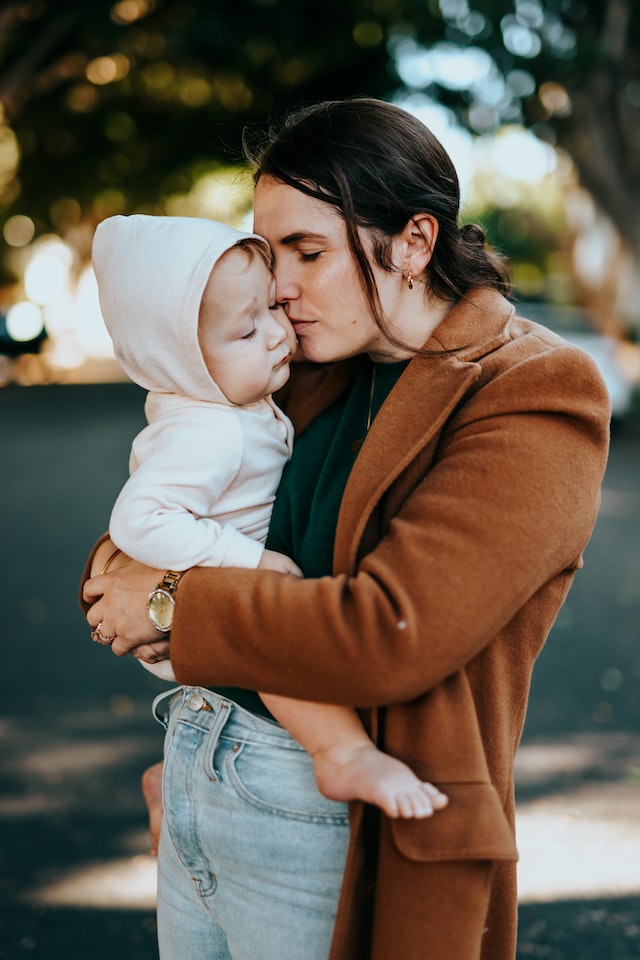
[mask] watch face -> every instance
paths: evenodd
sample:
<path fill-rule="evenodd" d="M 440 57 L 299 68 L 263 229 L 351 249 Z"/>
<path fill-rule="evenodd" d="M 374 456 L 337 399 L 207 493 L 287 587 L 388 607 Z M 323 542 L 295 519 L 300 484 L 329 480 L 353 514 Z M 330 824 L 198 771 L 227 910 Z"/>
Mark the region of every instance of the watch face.
<path fill-rule="evenodd" d="M 166 592 L 162 590 L 154 590 L 149 597 L 149 612 L 153 625 L 158 629 L 163 632 L 170 630 L 173 618 L 174 602 L 173 598 Z"/>

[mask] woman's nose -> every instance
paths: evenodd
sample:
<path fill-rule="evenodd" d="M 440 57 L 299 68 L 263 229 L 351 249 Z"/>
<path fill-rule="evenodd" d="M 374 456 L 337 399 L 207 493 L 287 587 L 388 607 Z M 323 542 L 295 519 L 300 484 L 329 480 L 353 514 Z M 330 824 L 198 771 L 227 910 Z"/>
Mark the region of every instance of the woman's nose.
<path fill-rule="evenodd" d="M 297 286 L 294 282 L 291 277 L 286 277 L 281 269 L 279 272 L 276 267 L 275 276 L 276 300 L 284 305 L 297 298 L 299 294 Z"/>

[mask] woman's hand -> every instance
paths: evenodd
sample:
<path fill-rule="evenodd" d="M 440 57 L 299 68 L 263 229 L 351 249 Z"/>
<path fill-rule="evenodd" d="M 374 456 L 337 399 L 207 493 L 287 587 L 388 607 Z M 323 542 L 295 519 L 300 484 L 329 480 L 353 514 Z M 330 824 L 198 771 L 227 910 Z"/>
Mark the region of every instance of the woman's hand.
<path fill-rule="evenodd" d="M 132 560 L 124 554 L 119 554 L 113 560 L 107 573 L 95 573 L 102 570 L 107 559 L 113 551 L 113 545 L 108 540 L 100 547 L 92 566 L 92 576 L 83 585 L 83 598 L 92 605 L 87 615 L 89 626 L 94 630 L 99 627 L 99 636 L 109 639 L 113 637 L 111 648 L 116 655 L 121 656 L 135 651 L 134 656 L 152 662 L 168 657 L 168 640 L 155 629 L 148 618 L 147 605 L 148 596 L 162 578 L 164 570 L 149 567 Z M 153 644 L 152 648 L 146 645 Z"/>

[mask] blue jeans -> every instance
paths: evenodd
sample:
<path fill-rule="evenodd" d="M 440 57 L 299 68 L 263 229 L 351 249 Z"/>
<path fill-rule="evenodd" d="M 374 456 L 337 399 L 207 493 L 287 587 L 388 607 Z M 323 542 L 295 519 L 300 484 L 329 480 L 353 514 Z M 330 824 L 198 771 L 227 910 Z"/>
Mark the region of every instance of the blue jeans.
<path fill-rule="evenodd" d="M 328 960 L 349 835 L 347 805 L 325 799 L 316 788 L 311 758 L 281 726 L 257 716 L 203 688 L 185 687 L 173 696 L 168 713 L 163 788 L 164 818 L 158 858 L 158 934 L 161 960 Z M 161 696 L 153 706 L 157 716 Z"/>

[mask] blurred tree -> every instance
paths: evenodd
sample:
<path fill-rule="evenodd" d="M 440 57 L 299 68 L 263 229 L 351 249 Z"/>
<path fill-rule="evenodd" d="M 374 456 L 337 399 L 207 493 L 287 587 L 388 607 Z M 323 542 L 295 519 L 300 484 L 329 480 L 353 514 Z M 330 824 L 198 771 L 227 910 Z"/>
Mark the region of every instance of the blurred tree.
<path fill-rule="evenodd" d="M 293 103 L 356 94 L 387 95 L 397 84 L 384 41 L 402 11 L 402 0 L 325 0 L 320 10 L 292 0 L 238 0 L 225 4 L 201 0 L 11 0 L 0 5 L 0 97 L 5 111 L 4 147 L 0 139 L 0 187 L 5 215 L 23 213 L 35 220 L 38 231 L 87 212 L 98 201 L 98 215 L 118 209 L 156 207 L 169 195 L 188 190 L 198 175 L 215 163 L 238 162 L 242 128 L 247 122 L 262 121 Z"/>
<path fill-rule="evenodd" d="M 450 106 L 463 124 L 480 134 L 507 123 L 522 123 L 546 141 L 565 150 L 572 158 L 584 187 L 615 226 L 636 264 L 636 276 L 640 265 L 640 39 L 640 5 L 634 0 L 440 0 L 439 7 L 443 21 L 443 39 L 435 44 L 424 44 L 418 30 L 413 38 L 404 39 L 394 52 L 399 74 L 406 85 Z"/>
<path fill-rule="evenodd" d="M 640 6 L 630 0 L 326 0 L 320 7 L 291 0 L 238 0 L 225 4 L 202 0 L 6 0 L 0 4 L 0 97 L 4 110 L 0 132 L 0 216 L 27 215 L 35 222 L 37 232 L 127 209 L 160 209 L 167 196 L 188 191 L 200 174 L 215 165 L 237 163 L 242 128 L 300 102 L 362 94 L 389 98 L 401 88 L 448 105 L 471 131 L 487 132 L 504 123 L 525 122 L 541 137 L 564 148 L 571 155 L 585 185 L 640 259 Z"/>

